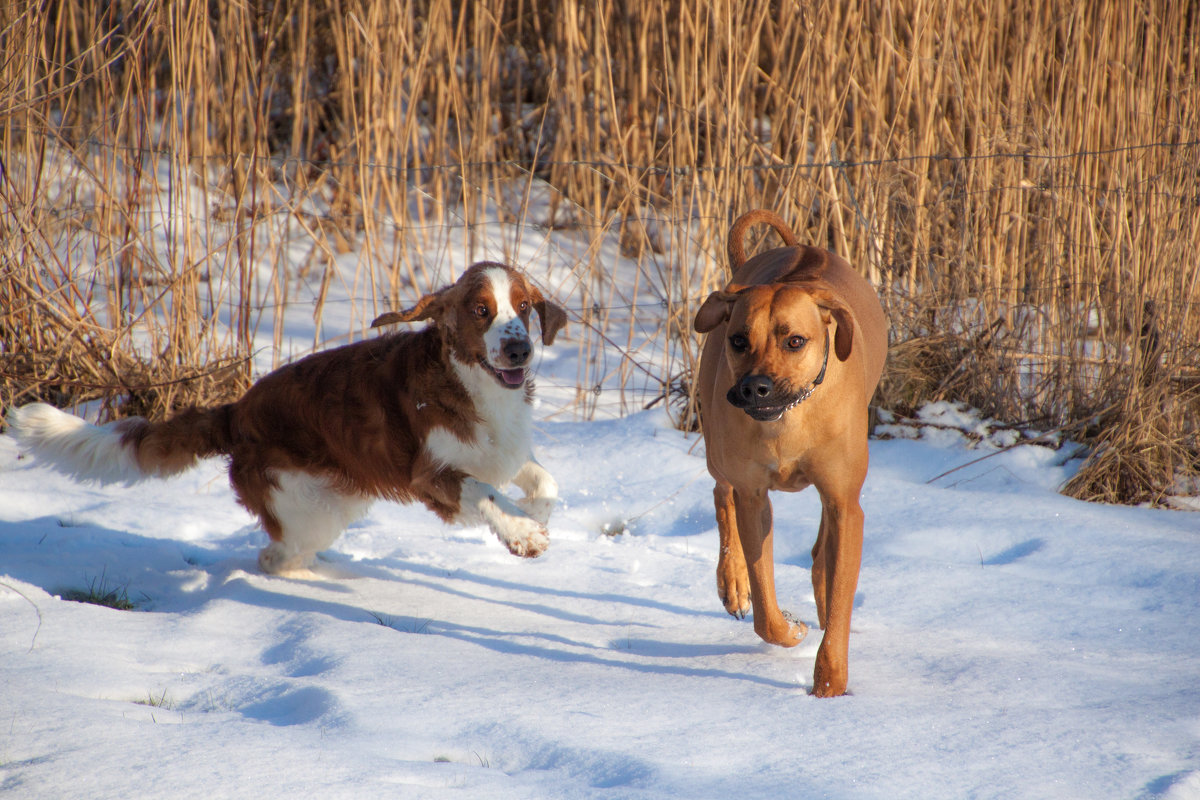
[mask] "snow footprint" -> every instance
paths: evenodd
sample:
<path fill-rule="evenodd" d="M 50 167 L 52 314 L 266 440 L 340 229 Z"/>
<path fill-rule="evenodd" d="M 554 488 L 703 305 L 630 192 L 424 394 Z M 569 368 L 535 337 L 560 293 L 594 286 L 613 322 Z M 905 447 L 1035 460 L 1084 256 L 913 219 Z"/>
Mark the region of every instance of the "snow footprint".
<path fill-rule="evenodd" d="M 316 653 L 305 644 L 311 635 L 298 624 L 292 624 L 280 631 L 286 638 L 268 649 L 262 654 L 262 663 L 267 666 L 283 666 L 286 677 L 297 678 L 314 677 L 324 674 L 336 666 L 337 660 L 329 655 Z"/>

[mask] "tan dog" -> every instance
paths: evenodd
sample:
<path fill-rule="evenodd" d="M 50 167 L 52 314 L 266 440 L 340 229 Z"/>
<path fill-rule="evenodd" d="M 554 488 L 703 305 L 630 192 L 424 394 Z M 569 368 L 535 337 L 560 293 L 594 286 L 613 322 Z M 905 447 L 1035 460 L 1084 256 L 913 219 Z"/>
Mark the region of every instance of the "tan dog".
<path fill-rule="evenodd" d="M 771 490 L 798 491 L 814 484 L 822 500 L 822 516 L 813 556 L 812 581 L 819 622 L 825 633 L 816 657 L 813 693 L 819 696 L 843 695 L 847 689 L 850 621 L 860 566 L 864 516 L 858 500 L 868 467 L 868 403 L 880 379 L 887 349 L 887 324 L 875 291 L 845 260 L 828 251 L 800 245 L 782 220 L 768 211 L 753 211 L 739 218 L 731 229 L 728 248 L 733 276 L 726 289 L 709 295 L 694 318 L 695 330 L 709 334 L 703 349 L 698 380 L 708 467 L 716 482 L 714 497 L 721 545 L 716 585 L 728 613 L 742 618 L 752 605 L 755 632 L 766 642 L 791 647 L 807 634 L 807 627 L 780 610 L 774 593 Z M 747 228 L 762 221 L 774 227 L 787 245 L 746 259 L 743 240 Z"/>

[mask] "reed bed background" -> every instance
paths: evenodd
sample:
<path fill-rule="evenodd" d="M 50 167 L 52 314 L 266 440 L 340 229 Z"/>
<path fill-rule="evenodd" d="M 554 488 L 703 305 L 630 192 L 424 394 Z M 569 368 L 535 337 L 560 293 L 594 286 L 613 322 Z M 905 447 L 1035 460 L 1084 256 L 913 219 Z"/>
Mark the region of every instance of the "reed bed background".
<path fill-rule="evenodd" d="M 775 209 L 807 240 L 842 253 L 878 286 L 893 327 L 889 367 L 876 404 L 904 419 L 929 400 L 963 401 L 1000 420 L 1088 443 L 1092 455 L 1065 492 L 1093 501 L 1158 502 L 1200 471 L 1200 9 L 1194 3 L 911 0 L 597 2 L 317 0 L 205 2 L 62 0 L 5 3 L 0 18 L 0 406 L 43 398 L 64 406 L 98 400 L 105 415 L 162 414 L 182 405 L 230 398 L 250 381 L 256 336 L 269 331 L 282 358 L 283 315 L 301 278 L 320 284 L 313 317 L 322 324 L 324 287 L 345 280 L 364 304 L 356 324 L 432 285 L 448 246 L 478 253 L 485 229 L 497 219 L 575 233 L 582 246 L 554 293 L 573 313 L 581 353 L 577 412 L 594 414 L 593 385 L 613 377 L 669 403 L 680 427 L 696 426 L 690 374 L 699 346 L 689 322 L 700 300 L 724 281 L 724 238 L 733 217 L 756 206 Z M 623 335 L 634 319 L 664 356 L 645 363 Z M 604 245 L 615 240 L 637 273 L 618 280 Z M 629 354 L 615 369 L 603 352 L 615 346 Z"/>

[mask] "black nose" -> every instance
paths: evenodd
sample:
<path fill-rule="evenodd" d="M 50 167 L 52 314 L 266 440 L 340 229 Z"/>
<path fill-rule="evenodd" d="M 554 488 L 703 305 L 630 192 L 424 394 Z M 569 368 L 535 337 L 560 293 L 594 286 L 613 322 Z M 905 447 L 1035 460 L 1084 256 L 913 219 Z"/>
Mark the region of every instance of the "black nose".
<path fill-rule="evenodd" d="M 735 387 L 737 394 L 744 403 L 752 403 L 770 396 L 774 389 L 774 382 L 769 376 L 758 374 L 760 375 L 749 375 L 742 378 Z"/>
<path fill-rule="evenodd" d="M 532 348 L 530 340 L 523 338 L 505 340 L 501 348 L 502 354 L 510 366 L 516 367 L 525 365 L 528 361 L 532 352 Z"/>

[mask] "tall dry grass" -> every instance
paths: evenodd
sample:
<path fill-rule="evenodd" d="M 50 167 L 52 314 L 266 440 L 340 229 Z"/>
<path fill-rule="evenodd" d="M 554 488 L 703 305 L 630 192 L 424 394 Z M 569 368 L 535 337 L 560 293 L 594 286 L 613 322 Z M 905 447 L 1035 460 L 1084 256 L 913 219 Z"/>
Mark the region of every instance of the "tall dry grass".
<path fill-rule="evenodd" d="M 994 4 L 957 0 L 786 2 L 481 2 L 346 0 L 223 3 L 63 0 L 0 7 L 0 402 L 102 400 L 148 413 L 235 393 L 246 381 L 255 336 L 269 330 L 282 359 L 283 315 L 298 279 L 351 284 L 365 318 L 435 281 L 448 246 L 481 255 L 496 217 L 574 231 L 586 243 L 569 279 L 552 288 L 577 318 L 579 414 L 594 412 L 592 387 L 607 379 L 657 390 L 685 426 L 695 424 L 690 382 L 697 342 L 689 327 L 696 302 L 724 279 L 724 236 L 733 217 L 755 206 L 778 210 L 808 240 L 844 254 L 879 286 L 894 329 L 890 366 L 877 402 L 902 414 L 934 399 L 963 400 L 1005 420 L 1062 430 L 1095 445 L 1090 463 L 1066 490 L 1091 500 L 1160 500 L 1178 472 L 1199 472 L 1200 360 L 1200 16 L 1193 4 L 1153 0 L 1064 5 L 1044 0 Z M 624 294 L 604 247 L 613 240 L 637 266 L 635 295 Z M 647 368 L 635 355 L 635 327 L 670 357 Z M 299 246 L 308 254 L 300 276 L 288 272 L 289 253 Z M 501 245 L 512 258 L 527 251 L 515 233 Z M 550 203 L 532 220 L 535 193 Z M 631 353 L 614 368 L 613 347 Z M 313 314 L 323 321 L 322 290 Z"/>

